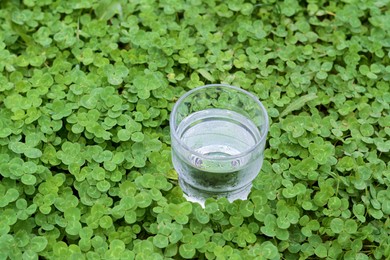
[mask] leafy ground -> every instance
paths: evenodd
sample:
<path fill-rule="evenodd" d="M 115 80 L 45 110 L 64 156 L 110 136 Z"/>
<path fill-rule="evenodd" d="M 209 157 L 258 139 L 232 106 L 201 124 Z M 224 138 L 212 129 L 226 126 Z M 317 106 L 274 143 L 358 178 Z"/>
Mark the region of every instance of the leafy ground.
<path fill-rule="evenodd" d="M 0 14 L 0 259 L 180 259 L 184 258 L 211 259 L 385 259 L 390 257 L 390 137 L 390 0 L 349 0 L 337 1 L 315 0 L 256 1 L 146 0 L 122 1 L 72 0 L 64 1 L 42 0 L 2 0 Z M 223 199 L 207 201 L 205 209 L 185 201 L 182 197 L 170 159 L 169 114 L 176 99 L 190 89 L 204 84 L 221 82 L 238 86 L 255 93 L 268 109 L 271 124 L 263 169 L 256 180 L 249 200 L 230 203 Z"/>

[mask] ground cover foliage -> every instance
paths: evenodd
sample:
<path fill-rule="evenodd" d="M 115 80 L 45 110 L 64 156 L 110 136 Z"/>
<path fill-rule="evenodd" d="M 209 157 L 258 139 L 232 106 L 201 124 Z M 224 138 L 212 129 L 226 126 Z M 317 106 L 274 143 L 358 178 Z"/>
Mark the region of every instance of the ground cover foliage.
<path fill-rule="evenodd" d="M 167 0 L 102 1 L 86 0 L 2 0 L 0 14 L 0 259 L 319 259 L 385 259 L 390 257 L 390 172 L 389 168 L 390 102 L 390 2 L 386 0 L 301 1 L 295 0 L 233 1 Z M 247 201 L 208 200 L 204 209 L 183 199 L 171 162 L 168 117 L 174 103 L 185 91 L 204 84 L 223 82 L 254 92 L 267 107 L 271 121 L 264 165 Z"/>

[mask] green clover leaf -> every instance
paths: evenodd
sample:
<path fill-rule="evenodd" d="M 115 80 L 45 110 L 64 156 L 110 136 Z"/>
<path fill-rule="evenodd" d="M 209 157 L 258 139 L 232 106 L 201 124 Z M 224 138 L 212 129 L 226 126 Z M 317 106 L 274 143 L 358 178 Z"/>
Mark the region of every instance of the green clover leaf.
<path fill-rule="evenodd" d="M 316 162 L 321 165 L 326 164 L 334 154 L 335 149 L 333 145 L 327 142 L 324 142 L 323 139 L 317 138 L 316 138 L 313 143 L 309 143 L 309 151 L 310 153 L 313 157 Z"/>
<path fill-rule="evenodd" d="M 191 245 L 193 244 L 183 244 L 179 246 L 179 252 L 182 257 L 186 259 L 190 259 L 194 257 L 196 252 L 195 248 Z"/>
<path fill-rule="evenodd" d="M 123 81 L 126 76 L 128 75 L 129 71 L 127 68 L 127 67 L 122 64 L 117 64 L 113 65 L 109 64 L 105 66 L 104 69 L 105 74 L 107 77 L 108 82 L 113 85 L 118 85 L 122 84 Z"/>
<path fill-rule="evenodd" d="M 163 235 L 158 234 L 154 237 L 153 238 L 153 243 L 156 247 L 161 248 L 166 248 L 168 245 L 169 244 L 168 237 Z"/>
<path fill-rule="evenodd" d="M 48 243 L 46 237 L 40 236 L 36 236 L 30 239 L 29 247 L 32 251 L 37 253 L 43 251 L 46 247 Z"/>
<path fill-rule="evenodd" d="M 146 71 L 144 75 L 139 75 L 134 78 L 133 83 L 134 86 L 137 90 L 138 95 L 141 99 L 145 99 L 149 97 L 150 95 L 150 91 L 165 87 L 167 86 L 167 82 L 166 81 L 161 73 L 157 72 Z"/>

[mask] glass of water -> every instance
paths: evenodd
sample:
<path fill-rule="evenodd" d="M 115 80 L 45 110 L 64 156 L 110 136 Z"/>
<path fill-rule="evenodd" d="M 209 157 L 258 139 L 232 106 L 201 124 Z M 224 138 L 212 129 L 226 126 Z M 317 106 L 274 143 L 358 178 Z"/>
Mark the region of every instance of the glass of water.
<path fill-rule="evenodd" d="M 230 201 L 238 199 L 246 200 L 251 190 L 253 180 L 259 173 L 262 166 L 264 150 L 269 124 L 267 112 L 262 103 L 252 94 L 237 87 L 220 84 L 213 84 L 196 88 L 183 95 L 176 103 L 170 115 L 170 124 L 172 151 L 172 159 L 174 167 L 178 173 L 179 183 L 187 200 L 199 203 L 203 206 L 205 200 L 210 197 L 216 198 L 225 197 Z"/>

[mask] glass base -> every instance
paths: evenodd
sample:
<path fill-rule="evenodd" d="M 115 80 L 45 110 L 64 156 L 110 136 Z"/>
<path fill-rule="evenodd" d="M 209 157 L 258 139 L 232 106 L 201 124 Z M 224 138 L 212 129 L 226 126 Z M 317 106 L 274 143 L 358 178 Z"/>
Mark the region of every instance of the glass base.
<path fill-rule="evenodd" d="M 194 202 L 200 204 L 204 209 L 205 205 L 206 198 L 212 198 L 216 199 L 224 197 L 228 199 L 228 201 L 232 202 L 239 199 L 242 200 L 246 200 L 250 194 L 252 183 L 250 183 L 242 188 L 237 190 L 225 192 L 213 192 L 201 190 L 194 187 L 184 182 L 179 178 L 179 184 L 183 192 L 183 196 L 188 200 L 186 201 Z"/>

